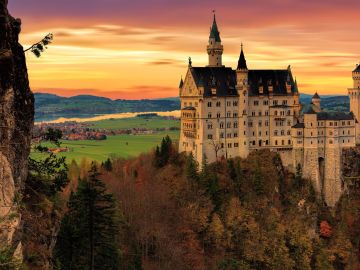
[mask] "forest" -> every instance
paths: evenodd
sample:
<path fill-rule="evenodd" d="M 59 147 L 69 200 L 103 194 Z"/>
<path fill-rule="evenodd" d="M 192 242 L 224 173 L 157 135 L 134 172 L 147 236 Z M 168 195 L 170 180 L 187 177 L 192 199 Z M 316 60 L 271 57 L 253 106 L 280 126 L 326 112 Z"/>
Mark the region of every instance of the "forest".
<path fill-rule="evenodd" d="M 44 269 L 42 262 L 49 260 L 55 269 L 131 269 L 135 270 L 170 269 L 219 269 L 224 270 L 311 269 L 324 270 L 359 269 L 360 228 L 359 224 L 360 196 L 359 187 L 348 189 L 335 209 L 328 208 L 314 190 L 310 182 L 301 177 L 301 167 L 294 174 L 284 170 L 278 154 L 265 150 L 252 153 L 247 159 L 229 159 L 210 164 L 197 164 L 191 155 L 179 154 L 170 138 L 166 137 L 158 147 L 151 152 L 132 159 L 109 159 L 102 163 L 96 163 L 83 159 L 79 164 L 74 161 L 68 165 L 66 181 L 59 181 L 59 175 L 64 179 L 64 168 L 60 166 L 50 174 L 39 174 L 34 169 L 30 175 L 34 177 L 25 194 L 24 219 L 24 230 L 32 232 L 24 242 L 26 264 L 32 269 Z M 41 182 L 54 183 L 50 185 L 39 185 L 39 178 Z M 62 160 L 57 163 L 49 160 L 47 164 L 61 164 Z M 42 231 L 41 238 L 36 232 Z"/>

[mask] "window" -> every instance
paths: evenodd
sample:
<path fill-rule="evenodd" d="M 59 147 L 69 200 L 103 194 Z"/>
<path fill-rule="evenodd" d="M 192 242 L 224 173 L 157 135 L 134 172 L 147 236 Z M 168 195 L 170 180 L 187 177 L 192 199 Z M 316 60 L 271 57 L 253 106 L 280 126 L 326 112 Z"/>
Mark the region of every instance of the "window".
<path fill-rule="evenodd" d="M 278 131 L 276 129 L 274 132 L 274 136 L 278 136 Z"/>
<path fill-rule="evenodd" d="M 231 102 L 229 101 L 227 101 L 227 106 L 231 106 Z"/>
<path fill-rule="evenodd" d="M 240 145 L 238 143 L 234 143 L 234 147 L 238 147 Z"/>
<path fill-rule="evenodd" d="M 228 143 L 228 148 L 232 148 L 232 143 Z"/>
<path fill-rule="evenodd" d="M 269 114 L 269 112 L 267 111 L 265 111 L 265 116 L 268 116 Z"/>
<path fill-rule="evenodd" d="M 238 128 L 238 123 L 236 122 L 234 122 L 234 128 Z"/>
<path fill-rule="evenodd" d="M 226 135 L 227 138 L 231 138 L 231 133 L 227 133 L 227 137 Z"/>
<path fill-rule="evenodd" d="M 258 125 L 260 128 L 262 126 L 262 122 L 263 121 L 259 120 Z"/>
<path fill-rule="evenodd" d="M 231 128 L 231 122 L 228 122 L 227 124 L 227 128 Z"/>
<path fill-rule="evenodd" d="M 284 133 L 284 130 L 281 130 L 281 134 L 283 137 Z"/>
<path fill-rule="evenodd" d="M 259 112 L 259 116 L 262 116 L 262 112 L 260 110 Z"/>
<path fill-rule="evenodd" d="M 212 129 L 213 127 L 211 123 L 209 124 L 208 125 L 208 129 Z"/>
<path fill-rule="evenodd" d="M 224 127 L 224 123 L 222 122 L 220 122 L 220 128 L 223 129 Z"/>
<path fill-rule="evenodd" d="M 231 112 L 227 112 L 227 117 L 231 117 Z"/>
<path fill-rule="evenodd" d="M 221 102 L 219 101 L 217 102 L 216 103 L 216 107 L 220 107 L 221 106 Z"/>
<path fill-rule="evenodd" d="M 287 126 L 291 126 L 291 121 L 289 119 L 287 122 Z"/>
<path fill-rule="evenodd" d="M 278 111 L 275 111 L 274 114 L 276 117 L 278 115 Z"/>
<path fill-rule="evenodd" d="M 286 144 L 285 143 L 283 139 L 282 141 L 282 145 Z"/>
<path fill-rule="evenodd" d="M 217 113 L 217 118 L 220 118 L 221 116 L 221 114 L 219 113 Z"/>
<path fill-rule="evenodd" d="M 263 105 L 268 105 L 268 101 L 266 99 L 264 102 L 263 100 Z"/>
<path fill-rule="evenodd" d="M 273 105 L 278 105 L 278 101 L 276 100 L 274 100 L 273 103 Z"/>
<path fill-rule="evenodd" d="M 238 115 L 237 111 L 236 113 L 235 111 L 233 114 L 233 117 L 237 117 Z"/>
<path fill-rule="evenodd" d="M 291 140 L 288 140 L 288 145 L 291 145 Z"/>
<path fill-rule="evenodd" d="M 254 106 L 258 106 L 259 105 L 259 101 L 255 100 L 254 102 Z"/>
<path fill-rule="evenodd" d="M 236 101 L 234 101 L 233 104 L 233 106 L 238 106 L 238 102 Z"/>
<path fill-rule="evenodd" d="M 291 135 L 291 131 L 289 129 L 287 132 L 287 135 Z"/>
<path fill-rule="evenodd" d="M 253 126 L 253 123 L 252 122 L 248 122 L 248 126 L 251 127 Z"/>
<path fill-rule="evenodd" d="M 278 141 L 276 139 L 275 141 L 275 145 L 278 145 Z"/>
<path fill-rule="evenodd" d="M 238 133 L 234 133 L 234 136 L 232 137 L 237 138 L 238 137 Z"/>
<path fill-rule="evenodd" d="M 252 116 L 255 116 L 256 115 L 254 111 L 252 112 Z"/>
<path fill-rule="evenodd" d="M 224 138 L 224 133 L 222 131 L 220 134 L 220 138 Z"/>
<path fill-rule="evenodd" d="M 212 102 L 208 102 L 207 105 L 208 107 L 212 107 Z"/>
<path fill-rule="evenodd" d="M 246 110 L 243 110 L 243 115 L 246 115 Z"/>
<path fill-rule="evenodd" d="M 283 100 L 282 103 L 283 105 L 287 105 L 287 100 Z"/>
<path fill-rule="evenodd" d="M 213 139 L 213 135 L 212 134 L 208 134 L 208 139 Z"/>
<path fill-rule="evenodd" d="M 269 121 L 267 119 L 265 122 L 265 126 L 269 126 Z"/>
<path fill-rule="evenodd" d="M 210 113 L 208 113 L 208 118 L 212 118 L 212 114 Z"/>

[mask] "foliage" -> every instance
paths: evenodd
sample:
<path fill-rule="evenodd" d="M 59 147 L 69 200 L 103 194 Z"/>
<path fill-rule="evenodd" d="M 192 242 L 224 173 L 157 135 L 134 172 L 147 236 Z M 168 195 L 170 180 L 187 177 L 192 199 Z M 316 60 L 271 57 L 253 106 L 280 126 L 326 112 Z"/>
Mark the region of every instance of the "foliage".
<path fill-rule="evenodd" d="M 118 269 L 119 259 L 119 255 L 116 246 L 116 235 L 117 233 L 115 201 L 112 195 L 107 192 L 104 184 L 98 179 L 99 175 L 95 164 L 92 164 L 88 179 L 80 181 L 77 191 L 71 196 L 68 204 L 69 210 L 62 222 L 55 250 L 55 257 L 59 265 L 59 269 Z"/>
<path fill-rule="evenodd" d="M 43 154 L 43 159 L 33 159 L 31 156 L 29 159 L 29 172 L 27 182 L 38 191 L 43 192 L 51 196 L 62 190 L 69 182 L 67 172 L 68 174 L 68 170 L 65 157 L 59 157 L 55 154 L 49 151 L 48 147 L 43 145 L 42 142 L 48 142 L 57 146 L 58 148 L 61 145 L 60 140 L 62 136 L 62 132 L 59 130 L 55 130 L 50 128 L 42 135 L 42 139 L 39 144 L 34 146 L 37 151 Z"/>
<path fill-rule="evenodd" d="M 325 238 L 328 238 L 332 236 L 332 229 L 329 223 L 328 222 L 324 220 L 325 221 L 321 221 L 320 226 L 320 235 Z"/>
<path fill-rule="evenodd" d="M 24 51 L 24 52 L 31 51 L 35 56 L 39 58 L 47 47 L 48 45 L 52 43 L 53 39 L 53 34 L 51 33 L 49 33 L 40 41 L 34 44 L 29 48 L 25 50 Z"/>
<path fill-rule="evenodd" d="M 162 139 L 161 145 L 160 147 L 158 146 L 156 147 L 154 165 L 155 163 L 155 166 L 160 168 L 166 165 L 169 161 L 173 150 L 172 145 L 172 141 L 171 139 L 168 135 Z"/>
<path fill-rule="evenodd" d="M 8 246 L 5 246 L 4 248 L 0 250 L 0 269 L 5 270 L 19 270 L 24 269 L 22 264 L 21 261 L 18 260 L 14 258 L 13 253 L 14 255 L 14 249 Z"/>

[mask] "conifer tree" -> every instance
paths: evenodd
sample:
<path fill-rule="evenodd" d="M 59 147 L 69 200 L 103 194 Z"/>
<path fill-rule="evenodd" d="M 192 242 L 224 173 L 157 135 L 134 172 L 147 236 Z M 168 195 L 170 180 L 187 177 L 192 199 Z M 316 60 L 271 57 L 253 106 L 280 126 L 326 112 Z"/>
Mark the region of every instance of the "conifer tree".
<path fill-rule="evenodd" d="M 253 184 L 255 193 L 259 196 L 265 194 L 264 181 L 260 167 L 259 162 L 260 161 L 256 160 L 255 170 L 253 175 Z"/>
<path fill-rule="evenodd" d="M 106 192 L 105 186 L 98 178 L 99 175 L 95 164 L 92 164 L 88 179 L 80 181 L 77 192 L 71 195 L 68 205 L 69 211 L 65 216 L 62 222 L 55 250 L 55 257 L 58 263 L 59 269 L 88 269 L 92 270 L 97 269 L 110 269 L 118 269 L 119 261 L 119 257 L 116 245 L 116 235 L 117 229 L 115 217 L 116 210 L 113 195 Z"/>
<path fill-rule="evenodd" d="M 199 177 L 197 169 L 197 164 L 191 152 L 187 157 L 186 164 L 186 174 L 187 178 L 191 180 L 196 181 L 200 178 Z"/>

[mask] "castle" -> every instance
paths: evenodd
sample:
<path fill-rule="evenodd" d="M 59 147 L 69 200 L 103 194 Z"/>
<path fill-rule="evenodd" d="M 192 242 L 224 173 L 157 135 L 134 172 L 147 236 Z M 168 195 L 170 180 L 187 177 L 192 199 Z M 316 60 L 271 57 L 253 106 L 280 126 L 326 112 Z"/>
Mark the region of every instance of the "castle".
<path fill-rule="evenodd" d="M 331 113 L 323 112 L 321 108 L 321 99 L 317 93 L 313 96 L 311 104 L 307 106 L 300 104 L 298 86 L 290 68 L 279 70 L 252 70 L 248 68 L 242 44 L 236 70 L 222 64 L 223 47 L 215 16 L 214 16 L 207 47 L 208 63 L 207 67 L 193 67 L 190 58 L 186 76 L 179 84 L 181 104 L 181 131 L 179 145 L 179 152 L 191 152 L 200 165 L 205 157 L 208 162 L 213 162 L 221 158 L 247 157 L 250 151 L 265 149 L 278 152 L 284 164 L 290 171 L 295 171 L 297 166 L 301 166 L 304 177 L 312 180 L 316 191 L 323 196 L 328 206 L 334 206 L 341 195 L 343 188 L 341 172 L 341 163 L 342 149 L 353 147 L 359 142 L 360 128 L 356 119 L 360 120 L 360 65 L 353 72 L 354 88 L 349 89 L 350 103 L 350 113 Z"/>

